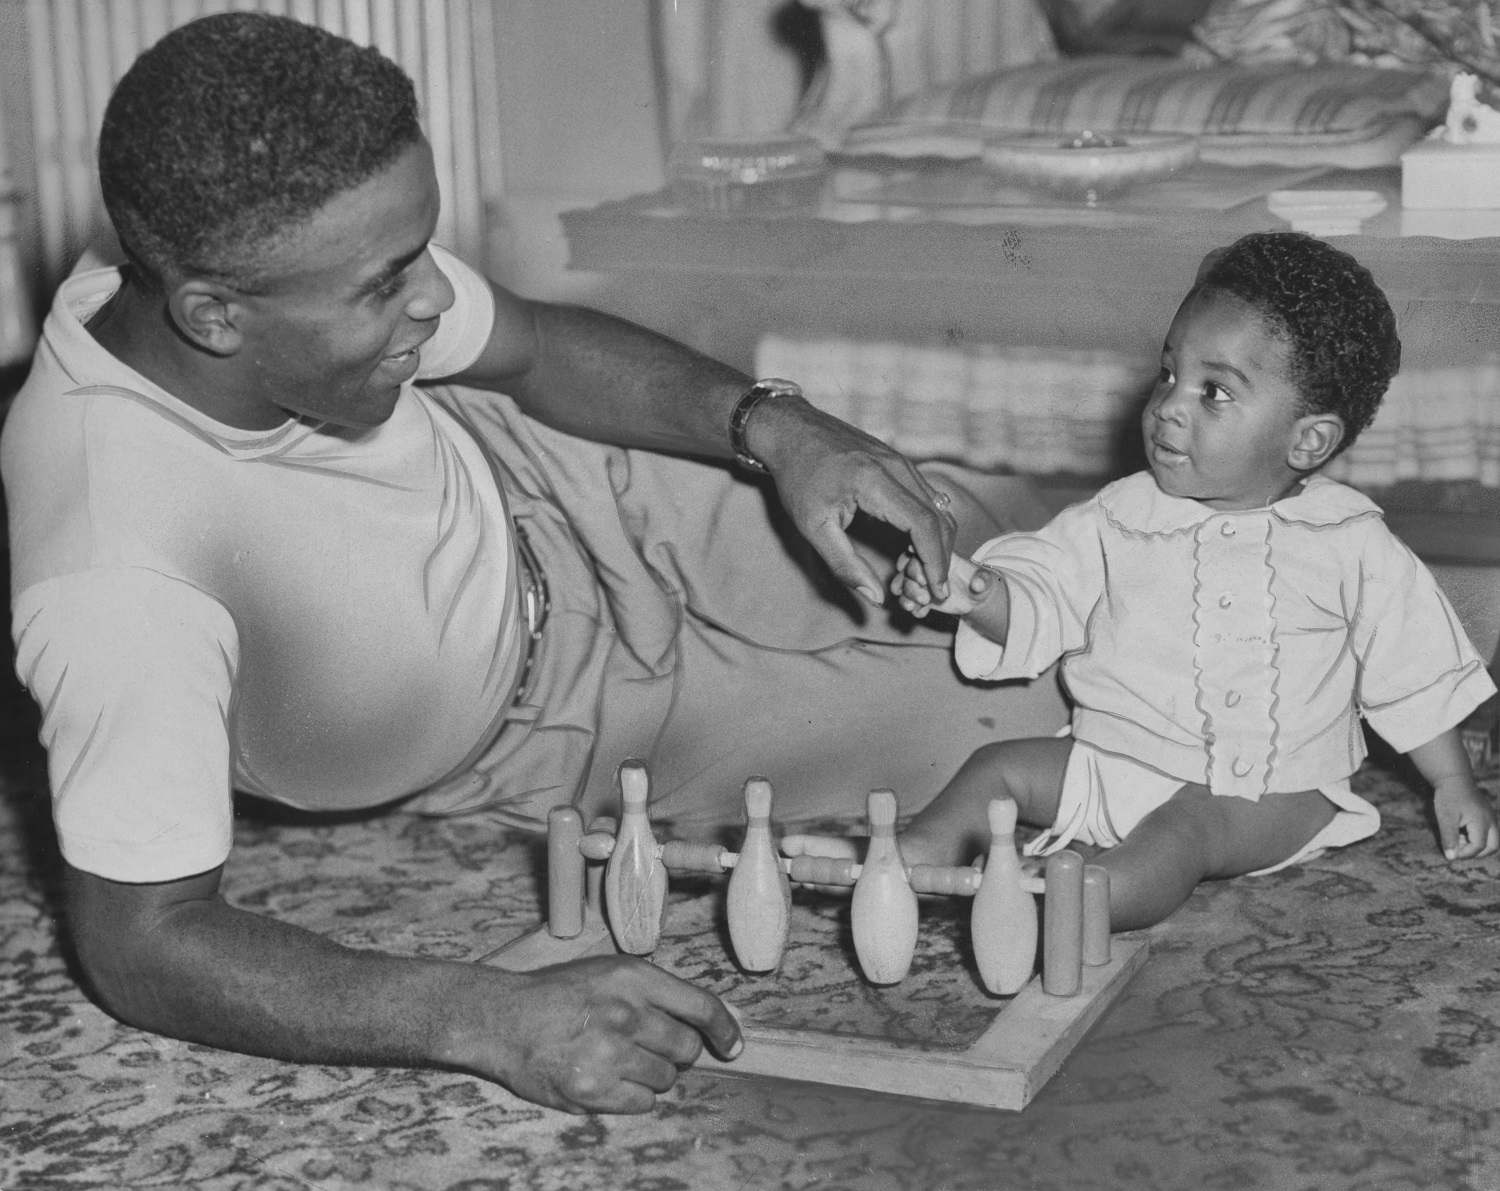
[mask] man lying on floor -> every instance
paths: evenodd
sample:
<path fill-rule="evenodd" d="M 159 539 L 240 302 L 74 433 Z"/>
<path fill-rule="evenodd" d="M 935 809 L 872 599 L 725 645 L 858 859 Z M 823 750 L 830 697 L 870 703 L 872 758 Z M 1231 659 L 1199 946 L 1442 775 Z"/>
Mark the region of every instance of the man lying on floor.
<path fill-rule="evenodd" d="M 32 373 L 5 426 L 2 468 L 10 508 L 17 668 L 42 709 L 71 933 L 94 995 L 125 1022 L 172 1036 L 295 1061 L 453 1066 L 499 1081 L 523 1097 L 570 1110 L 647 1110 L 704 1044 L 732 1053 L 738 1029 L 716 998 L 634 958 L 594 960 L 528 975 L 353 949 L 226 904 L 218 890 L 231 845 L 234 789 L 319 811 L 402 804 L 434 814 L 481 809 L 510 825 L 537 827 L 558 803 L 603 810 L 616 764 L 635 755 L 653 768 L 658 817 L 703 824 L 737 821 L 744 778 L 770 776 L 784 818 L 858 812 L 871 786 L 892 786 L 916 810 L 982 742 L 1048 732 L 1066 720 L 1055 684 L 968 687 L 954 676 L 941 633 L 891 623 L 879 605 L 885 561 L 845 534 L 861 511 L 912 543 L 941 591 L 949 554 L 1012 527 L 1020 489 L 955 473 L 925 472 L 776 383 L 762 384 L 647 331 L 595 312 L 526 300 L 488 282 L 433 244 L 439 193 L 409 80 L 380 54 L 288 19 L 229 13 L 184 25 L 139 58 L 110 99 L 99 146 L 102 189 L 128 264 L 73 276 L 58 293 Z"/>

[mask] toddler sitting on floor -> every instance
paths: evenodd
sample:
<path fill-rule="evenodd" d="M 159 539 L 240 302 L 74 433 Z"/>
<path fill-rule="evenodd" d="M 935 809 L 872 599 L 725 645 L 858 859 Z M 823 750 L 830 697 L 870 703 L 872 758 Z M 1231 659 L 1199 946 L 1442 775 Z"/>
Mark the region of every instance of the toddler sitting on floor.
<path fill-rule="evenodd" d="M 1141 420 L 1149 469 L 1107 486 L 1036 532 L 1004 535 L 952 563 L 949 596 L 936 603 L 914 554 L 903 555 L 891 587 L 909 612 L 957 615 L 956 659 L 965 676 L 983 681 L 1035 677 L 1058 659 L 1074 708 L 1070 735 L 999 742 L 979 748 L 899 838 L 906 863 L 964 864 L 985 846 L 990 799 L 1013 797 L 1021 822 L 1047 829 L 1029 848 L 1033 855 L 1080 845 L 1111 873 L 1111 924 L 1116 931 L 1158 923 L 1184 902 L 1200 881 L 1271 871 L 1369 836 L 1379 828 L 1379 812 L 1349 787 L 1365 754 L 1361 716 L 1432 783 L 1442 849 L 1449 860 L 1492 855 L 1500 846 L 1495 813 L 1476 785 L 1456 726 L 1496 688 L 1430 573 L 1385 526 L 1379 508 L 1365 496 L 1317 473 L 1370 422 L 1400 360 L 1394 315 L 1372 276 L 1350 256 L 1311 236 L 1287 232 L 1248 235 L 1208 263 L 1178 310 L 1164 342 L 1161 373 Z M 825 850 L 808 837 L 788 837 L 787 852 Z"/>

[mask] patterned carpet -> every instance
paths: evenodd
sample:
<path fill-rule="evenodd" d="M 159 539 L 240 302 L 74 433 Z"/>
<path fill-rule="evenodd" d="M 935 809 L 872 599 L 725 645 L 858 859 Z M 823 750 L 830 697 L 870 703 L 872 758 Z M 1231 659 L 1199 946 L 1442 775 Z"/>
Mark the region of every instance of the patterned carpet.
<path fill-rule="evenodd" d="M 1494 860 L 1450 870 L 1434 848 L 1423 804 L 1394 765 L 1366 767 L 1356 786 L 1384 812 L 1388 827 L 1371 842 L 1274 877 L 1203 887 L 1174 918 L 1151 932 L 1152 957 L 1127 991 L 1024 1114 L 997 1113 L 764 1080 L 733 1079 L 690 1071 L 650 1116 L 577 1118 L 530 1106 L 492 1085 L 455 1073 L 293 1066 L 155 1038 L 114 1022 L 85 998 L 68 969 L 52 908 L 57 861 L 26 716 L 7 716 L 0 745 L 8 760 L 0 821 L 0 1186 L 5 1191 L 141 1188 L 255 1191 L 574 1191 L 596 1188 L 958 1189 L 1380 1191 L 1500 1187 L 1500 892 Z M 399 814 L 331 825 L 254 813 L 241 817 L 226 889 L 234 903 L 324 932 L 347 944 L 448 957 L 476 956 L 538 919 L 535 844 L 476 819 L 425 820 Z M 830 948 L 827 971 L 798 977 L 847 987 L 846 958 Z"/>

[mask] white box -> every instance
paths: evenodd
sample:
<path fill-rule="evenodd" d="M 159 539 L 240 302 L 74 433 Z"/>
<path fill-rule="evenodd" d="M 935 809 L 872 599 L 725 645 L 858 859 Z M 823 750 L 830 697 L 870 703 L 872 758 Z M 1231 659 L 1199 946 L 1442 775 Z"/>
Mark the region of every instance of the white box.
<path fill-rule="evenodd" d="M 1400 236 L 1428 236 L 1452 239 L 1500 238 L 1500 209 L 1417 209 L 1403 208 L 1400 214 Z"/>
<path fill-rule="evenodd" d="M 1402 154 L 1402 207 L 1417 209 L 1500 209 L 1500 144 L 1455 144 L 1440 140 L 1422 140 Z"/>

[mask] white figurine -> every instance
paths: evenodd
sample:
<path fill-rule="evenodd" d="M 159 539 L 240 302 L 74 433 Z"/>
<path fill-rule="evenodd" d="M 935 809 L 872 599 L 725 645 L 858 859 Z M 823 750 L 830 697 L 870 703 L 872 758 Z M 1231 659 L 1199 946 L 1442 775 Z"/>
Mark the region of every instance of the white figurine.
<path fill-rule="evenodd" d="M 884 38 L 896 16 L 898 0 L 807 0 L 808 6 L 820 12 L 828 57 L 798 108 L 790 130 L 816 138 L 827 149 L 838 149 L 849 127 L 889 107 L 892 99 L 892 63 Z"/>
<path fill-rule="evenodd" d="M 1445 123 L 1432 133 L 1434 137 L 1453 144 L 1500 144 L 1500 112 L 1480 101 L 1478 97 L 1479 79 L 1472 74 L 1460 73 L 1451 82 L 1450 103 Z"/>

